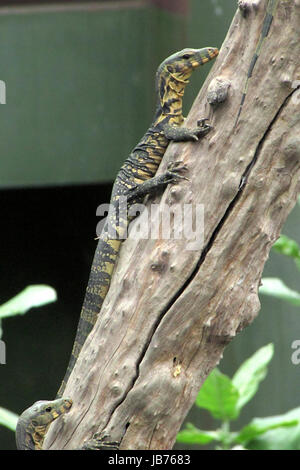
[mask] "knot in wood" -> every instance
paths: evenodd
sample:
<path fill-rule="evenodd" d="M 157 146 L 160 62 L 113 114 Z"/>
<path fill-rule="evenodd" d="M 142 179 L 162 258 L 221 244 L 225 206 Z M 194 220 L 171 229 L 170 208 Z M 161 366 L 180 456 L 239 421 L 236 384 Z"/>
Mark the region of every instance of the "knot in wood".
<path fill-rule="evenodd" d="M 223 102 L 227 99 L 228 95 L 228 90 L 231 84 L 229 80 L 225 78 L 220 76 L 221 77 L 215 77 L 211 82 L 208 88 L 207 96 L 207 100 L 210 105 L 217 105 Z"/>

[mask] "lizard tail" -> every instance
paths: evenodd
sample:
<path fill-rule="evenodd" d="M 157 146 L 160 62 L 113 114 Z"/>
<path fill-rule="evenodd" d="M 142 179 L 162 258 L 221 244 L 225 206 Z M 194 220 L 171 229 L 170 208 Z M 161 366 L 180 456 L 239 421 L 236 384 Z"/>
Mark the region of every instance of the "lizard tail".
<path fill-rule="evenodd" d="M 87 337 L 95 324 L 105 298 L 108 291 L 115 264 L 121 244 L 121 240 L 117 239 L 109 239 L 105 234 L 100 237 L 95 253 L 93 261 L 89 280 L 81 312 L 76 335 L 71 355 L 65 376 L 57 394 L 57 398 L 62 397 L 68 380 L 84 343 Z"/>

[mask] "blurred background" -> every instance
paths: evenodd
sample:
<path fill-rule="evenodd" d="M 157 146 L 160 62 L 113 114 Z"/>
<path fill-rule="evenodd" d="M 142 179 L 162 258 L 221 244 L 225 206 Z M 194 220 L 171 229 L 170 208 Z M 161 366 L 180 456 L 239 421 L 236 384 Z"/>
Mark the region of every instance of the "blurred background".
<path fill-rule="evenodd" d="M 99 204 L 109 201 L 112 183 L 120 166 L 150 124 L 155 106 L 154 77 L 158 64 L 170 54 L 185 47 L 221 46 L 237 7 L 236 0 L 214 0 L 92 1 L 0 1 L 0 78 L 6 85 L 6 104 L 1 105 L 0 148 L 1 159 L 0 188 L 2 215 L 0 275 L 1 279 L 0 304 L 4 303 L 29 284 L 48 284 L 57 290 L 58 299 L 55 303 L 3 321 L 3 339 L 6 344 L 6 365 L 0 364 L 0 406 L 19 414 L 36 400 L 54 398 L 67 366 L 95 247 L 96 209 Z M 240 364 L 260 347 L 273 341 L 275 353 L 267 376 L 254 399 L 246 406 L 235 426 L 239 427 L 254 417 L 279 414 L 299 405 L 299 366 L 291 364 L 292 342 L 300 338 L 299 309 L 274 298 L 261 297 L 262 307 L 259 317 L 227 347 L 219 369 L 230 376 Z M 273 252 L 266 266 L 264 276 L 280 276 L 291 288 L 298 289 L 299 274 L 292 262 Z M 206 66 L 193 76 L 186 93 L 184 108 L 187 113 L 210 67 Z M 187 419 L 205 430 L 214 426 L 207 413 L 193 407 Z M 300 242 L 298 225 L 300 210 L 298 205 L 289 217 L 283 232 Z M 14 434 L 8 429 L 0 426 L 0 449 L 15 449 Z M 177 448 L 188 448 L 187 444 L 176 444 Z"/>

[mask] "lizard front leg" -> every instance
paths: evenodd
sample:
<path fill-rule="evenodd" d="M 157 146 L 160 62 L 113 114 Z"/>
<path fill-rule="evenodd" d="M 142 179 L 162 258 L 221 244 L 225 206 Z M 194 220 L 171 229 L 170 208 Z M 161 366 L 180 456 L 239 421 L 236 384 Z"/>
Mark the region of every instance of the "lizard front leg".
<path fill-rule="evenodd" d="M 198 141 L 200 137 L 206 135 L 213 127 L 206 123 L 207 119 L 206 118 L 198 120 L 196 128 L 190 128 L 172 125 L 169 124 L 165 125 L 163 130 L 166 138 L 177 142 L 182 141 Z"/>

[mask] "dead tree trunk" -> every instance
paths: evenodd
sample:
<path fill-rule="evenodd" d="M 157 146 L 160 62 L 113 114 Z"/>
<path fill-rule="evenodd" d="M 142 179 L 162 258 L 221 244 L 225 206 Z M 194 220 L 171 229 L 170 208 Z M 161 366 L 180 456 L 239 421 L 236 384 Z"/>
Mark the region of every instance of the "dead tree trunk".
<path fill-rule="evenodd" d="M 98 320 L 84 347 L 64 393 L 74 399 L 73 409 L 66 417 L 53 425 L 48 435 L 45 447 L 53 449 L 78 449 L 98 431 L 100 440 L 120 442 L 120 449 L 171 449 L 178 431 L 204 380 L 221 359 L 224 348 L 240 330 L 252 322 L 260 307 L 258 292 L 262 271 L 272 245 L 278 237 L 285 219 L 293 207 L 300 187 L 300 0 L 279 1 L 268 36 L 264 42 L 250 80 L 247 93 L 238 122 L 235 126 L 247 74 L 260 35 L 268 0 L 242 0 L 235 16 L 218 58 L 189 115 L 187 125 L 194 125 L 199 118 L 209 116 L 214 128 L 200 143 L 179 143 L 170 145 L 161 166 L 161 172 L 170 161 L 182 160 L 187 166 L 189 180 L 170 187 L 154 202 L 171 205 L 204 204 L 204 245 L 198 250 L 186 250 L 187 240 L 161 239 L 136 240 L 131 237 L 124 243 L 108 295 Z"/>

